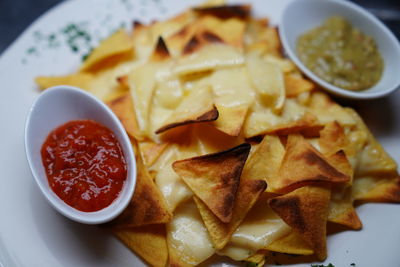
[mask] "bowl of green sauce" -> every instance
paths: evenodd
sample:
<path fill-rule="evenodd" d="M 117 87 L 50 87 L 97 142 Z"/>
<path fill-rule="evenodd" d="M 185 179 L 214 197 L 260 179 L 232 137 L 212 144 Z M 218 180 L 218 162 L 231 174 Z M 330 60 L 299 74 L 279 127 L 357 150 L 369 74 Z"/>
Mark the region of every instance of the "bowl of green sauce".
<path fill-rule="evenodd" d="M 289 4 L 283 12 L 280 28 L 280 35 L 285 51 L 303 73 L 322 87 L 332 93 L 344 97 L 356 99 L 369 99 L 381 97 L 387 95 L 400 87 L 400 46 L 399 42 L 386 26 L 366 10 L 353 3 L 342 0 L 295 0 Z"/>

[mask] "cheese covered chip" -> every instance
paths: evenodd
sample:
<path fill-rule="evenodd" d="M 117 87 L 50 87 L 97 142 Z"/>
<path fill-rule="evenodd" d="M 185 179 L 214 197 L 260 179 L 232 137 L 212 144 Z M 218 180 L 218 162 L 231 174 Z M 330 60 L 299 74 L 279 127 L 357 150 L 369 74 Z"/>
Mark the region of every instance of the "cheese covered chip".
<path fill-rule="evenodd" d="M 229 150 L 187 159 L 179 161 L 173 162 L 173 169 L 177 172 L 198 198 L 202 200 L 219 219 L 225 223 L 229 223 L 232 218 L 233 209 L 236 198 L 236 194 L 239 186 L 241 173 L 251 147 L 245 143 Z"/>
<path fill-rule="evenodd" d="M 81 72 L 95 72 L 99 70 L 110 66 L 114 66 L 122 60 L 130 57 L 133 51 L 133 44 L 129 35 L 122 29 L 117 31 L 109 37 L 101 42 L 99 46 L 94 49 L 93 51 L 84 62 L 80 69 Z"/>
<path fill-rule="evenodd" d="M 287 194 L 270 199 L 269 203 L 272 209 L 290 226 L 310 245 L 318 259 L 323 260 L 327 257 L 326 236 L 326 225 L 328 214 L 330 195 L 330 189 L 325 187 L 317 186 L 306 186 L 295 190 Z"/>
<path fill-rule="evenodd" d="M 162 127 L 156 130 L 157 135 L 158 134 L 168 130 L 176 127 L 193 123 L 200 122 L 213 121 L 217 119 L 219 114 L 218 111 L 213 103 L 213 96 L 210 88 L 198 88 L 200 89 L 195 89 L 186 96 L 168 119 L 164 123 Z"/>

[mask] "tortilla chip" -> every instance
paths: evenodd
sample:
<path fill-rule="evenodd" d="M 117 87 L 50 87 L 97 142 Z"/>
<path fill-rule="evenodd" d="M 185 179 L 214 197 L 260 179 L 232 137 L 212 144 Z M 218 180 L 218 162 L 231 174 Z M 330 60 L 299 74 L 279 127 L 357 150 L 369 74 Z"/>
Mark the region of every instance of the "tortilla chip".
<path fill-rule="evenodd" d="M 248 160 L 244 168 L 242 176 L 247 177 L 254 179 L 261 179 L 266 181 L 268 185 L 267 190 L 269 192 L 276 192 L 275 185 L 277 178 L 277 174 L 282 162 L 285 153 L 285 149 L 280 140 L 278 136 L 274 135 L 265 135 L 262 141 L 251 155 Z"/>
<path fill-rule="evenodd" d="M 142 136 L 140 131 L 138 125 L 134 111 L 133 100 L 128 92 L 123 95 L 107 103 L 108 105 L 120 120 L 125 129 L 130 136 L 137 140 L 143 140 L 143 136 Z"/>
<path fill-rule="evenodd" d="M 114 233 L 129 249 L 136 253 L 148 263 L 152 266 L 157 267 L 162 267 L 166 266 L 168 258 L 168 251 L 166 239 L 165 225 L 149 225 L 123 230 L 115 230 Z"/>
<path fill-rule="evenodd" d="M 330 190 L 328 187 L 316 186 L 306 186 L 297 189 L 288 194 L 276 197 L 269 200 L 269 203 L 271 207 L 284 221 L 296 231 L 297 231 L 307 244 L 311 246 L 318 259 L 323 260 L 327 257 L 326 236 L 326 226 L 328 214 L 330 195 Z"/>
<path fill-rule="evenodd" d="M 343 126 L 355 125 L 356 121 L 348 111 L 348 110 L 342 107 L 330 99 L 329 96 L 319 91 L 316 91 L 311 94 L 309 106 L 309 111 L 317 117 L 318 121 L 321 125 L 325 125 L 331 122 L 336 121 Z"/>
<path fill-rule="evenodd" d="M 123 228 L 155 224 L 167 223 L 171 220 L 172 216 L 163 197 L 163 196 L 153 181 L 142 161 L 138 158 L 137 163 L 137 180 L 134 194 L 126 209 L 115 219 L 108 224 L 114 228 Z"/>
<path fill-rule="evenodd" d="M 251 6 L 249 5 L 222 5 L 220 6 L 202 7 L 198 7 L 193 9 L 197 14 L 201 16 L 208 15 L 214 16 L 223 19 L 236 18 L 244 20 L 248 18 L 250 14 Z"/>
<path fill-rule="evenodd" d="M 239 186 L 241 173 L 251 147 L 245 143 L 229 150 L 173 162 L 173 167 L 174 171 L 179 174 L 184 181 L 191 189 L 197 197 L 201 199 L 220 220 L 225 223 L 229 223 L 232 218 L 233 209 L 236 198 L 236 194 Z"/>
<path fill-rule="evenodd" d="M 237 261 L 245 260 L 248 256 L 253 254 L 267 246 L 269 244 L 279 239 L 288 233 L 291 229 L 271 208 L 268 204 L 268 200 L 271 198 L 271 194 L 267 193 L 263 193 L 258 198 L 251 209 L 248 212 L 246 216 L 232 235 L 228 244 L 223 249 L 218 251 L 218 254 L 227 256 Z"/>
<path fill-rule="evenodd" d="M 204 16 L 198 20 L 198 27 L 197 36 L 202 39 L 203 43 L 207 43 L 222 42 L 240 49 L 243 47 L 243 40 L 245 28 L 245 23 L 239 19 L 233 18 L 225 20 L 221 20 L 217 18 L 210 16 Z"/>
<path fill-rule="evenodd" d="M 286 148 L 286 152 L 281 165 L 278 175 L 279 179 L 277 179 L 274 185 L 275 189 L 279 191 L 286 191 L 302 185 L 306 182 L 324 182 L 342 183 L 350 181 L 350 177 L 332 165 L 328 160 L 300 135 L 290 135 L 288 138 Z"/>
<path fill-rule="evenodd" d="M 353 196 L 354 200 L 358 201 L 367 202 L 387 202 L 400 203 L 400 178 L 397 173 L 392 176 L 370 176 L 358 177 L 354 179 L 353 186 Z"/>
<path fill-rule="evenodd" d="M 218 111 L 219 115 L 218 119 L 213 122 L 213 125 L 219 130 L 231 136 L 239 136 L 249 107 L 245 104 L 237 106 L 227 106 L 215 104 Z"/>
<path fill-rule="evenodd" d="M 249 177 L 243 177 L 240 182 L 239 188 L 237 194 L 232 213 L 232 220 L 228 223 L 224 223 L 216 216 L 212 212 L 203 201 L 196 197 L 194 199 L 204 222 L 211 237 L 214 245 L 217 250 L 222 249 L 229 241 L 232 235 L 244 219 L 247 213 L 253 206 L 261 194 L 265 190 L 267 186 L 265 182 L 260 180 L 254 180 Z"/>
<path fill-rule="evenodd" d="M 352 118 L 356 121 L 357 129 L 363 133 L 366 137 L 366 143 L 359 147 L 360 152 L 358 156 L 359 161 L 355 173 L 356 176 L 385 175 L 392 175 L 397 174 L 397 164 L 376 139 L 365 124 L 360 116 L 352 109 L 346 110 L 351 114 Z"/>
<path fill-rule="evenodd" d="M 101 42 L 93 51 L 80 67 L 80 72 L 96 72 L 107 67 L 113 66 L 125 59 L 131 56 L 133 51 L 133 44 L 129 35 L 125 31 L 121 29 L 116 32 L 106 39 Z"/>
<path fill-rule="evenodd" d="M 266 250 L 258 250 L 256 253 L 250 256 L 244 260 L 245 262 L 250 263 L 252 267 L 263 267 L 265 264 L 266 256 L 267 256 L 269 252 Z"/>
<path fill-rule="evenodd" d="M 167 120 L 162 127 L 155 131 L 156 134 L 158 134 L 168 130 L 176 127 L 193 123 L 212 121 L 216 120 L 218 117 L 218 111 L 213 103 L 213 96 L 210 88 L 201 88 L 192 91 L 189 95 L 185 97 L 169 118 Z"/>
<path fill-rule="evenodd" d="M 296 96 L 301 93 L 310 91 L 314 89 L 315 85 L 311 82 L 310 81 L 303 78 L 299 75 L 290 74 L 286 74 L 284 77 L 286 92 L 286 96 L 288 97 L 292 97 Z"/>
<path fill-rule="evenodd" d="M 275 64 L 270 63 L 266 61 L 259 57 L 259 55 L 253 53 L 249 53 L 246 58 L 246 64 L 248 73 L 253 86 L 256 90 L 259 99 L 264 105 L 272 108 L 276 113 L 280 113 L 285 103 L 285 86 L 283 73 L 279 67 Z"/>
<path fill-rule="evenodd" d="M 175 210 L 173 220 L 167 224 L 167 240 L 170 257 L 170 266 L 183 267 L 197 265 L 210 257 L 214 254 L 215 250 L 212 245 L 211 240 L 205 227 L 202 221 L 199 213 L 192 199 L 183 203 Z"/>
<path fill-rule="evenodd" d="M 66 85 L 73 86 L 87 90 L 91 90 L 91 84 L 94 78 L 95 77 L 91 74 L 87 73 L 77 73 L 73 74 L 64 76 L 39 76 L 35 78 L 35 81 L 41 90 L 47 89 L 47 88 L 60 85 Z"/>
<path fill-rule="evenodd" d="M 150 60 L 157 62 L 158 61 L 163 61 L 168 59 L 171 57 L 168 49 L 166 44 L 161 36 L 160 36 L 152 54 Z"/>
<path fill-rule="evenodd" d="M 280 135 L 285 135 L 300 132 L 309 129 L 314 129 L 317 125 L 317 121 L 315 116 L 307 111 L 306 107 L 293 98 L 287 98 L 282 110 L 279 115 L 272 111 L 271 107 L 267 107 L 258 101 L 252 105 L 247 117 L 243 126 L 243 130 L 245 138 L 250 138 L 255 136 L 274 133 L 278 133 Z"/>
<path fill-rule="evenodd" d="M 328 221 L 348 227 L 351 229 L 358 230 L 362 228 L 362 223 L 358 216 L 354 207 L 353 208 L 352 188 L 348 186 L 340 186 L 337 188 L 332 188 L 331 195 L 331 199 L 329 207 Z"/>
<path fill-rule="evenodd" d="M 197 155 L 196 147 L 192 146 L 178 149 L 178 145 L 170 144 L 168 146 L 159 157 L 158 159 L 151 168 L 158 171 L 157 172 L 155 177 L 155 181 L 157 185 L 164 197 L 168 206 L 169 210 L 173 212 L 179 205 L 192 197 L 193 193 L 190 189 L 173 169 L 171 164 L 178 159 L 184 158 Z"/>
<path fill-rule="evenodd" d="M 168 143 L 164 143 L 160 144 L 150 141 L 141 141 L 143 142 L 138 142 L 138 147 L 144 163 L 147 166 L 151 166 L 157 159 L 165 149 L 168 145 Z"/>
<path fill-rule="evenodd" d="M 300 234 L 293 230 L 290 233 L 266 246 L 265 249 L 276 252 L 283 253 L 299 255 L 310 255 L 314 254 L 314 252 L 310 245 L 307 244 L 303 239 Z"/>
<path fill-rule="evenodd" d="M 182 76 L 202 72 L 213 70 L 219 68 L 237 66 L 244 64 L 244 57 L 237 48 L 222 43 L 220 39 L 213 38 L 214 41 L 211 45 L 210 42 L 205 43 L 195 36 L 188 42 L 183 50 L 183 56 L 178 59 L 174 68 L 173 71 L 176 75 Z"/>
<path fill-rule="evenodd" d="M 336 120 L 327 124 L 320 133 L 319 145 L 323 154 L 327 155 L 331 155 L 338 152 L 338 151 L 343 150 L 346 154 L 346 156 L 350 157 L 354 157 L 356 153 L 355 149 L 351 145 L 349 140 L 344 131 L 344 129 Z"/>

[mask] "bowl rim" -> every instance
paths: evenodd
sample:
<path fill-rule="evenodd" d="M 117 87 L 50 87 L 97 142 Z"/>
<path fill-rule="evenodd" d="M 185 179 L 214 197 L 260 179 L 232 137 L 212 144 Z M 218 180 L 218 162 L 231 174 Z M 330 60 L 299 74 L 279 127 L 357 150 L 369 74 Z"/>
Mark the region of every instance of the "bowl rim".
<path fill-rule="evenodd" d="M 37 185 L 42 193 L 50 204 L 54 208 L 60 213 L 70 219 L 77 222 L 87 224 L 99 224 L 107 222 L 118 216 L 128 205 L 133 195 L 136 186 L 137 176 L 137 166 L 135 158 L 134 149 L 126 132 L 121 122 L 108 106 L 91 94 L 77 87 L 63 85 L 48 88 L 39 94 L 34 101 L 29 110 L 26 118 L 25 125 L 24 141 L 26 158 L 32 174 Z M 100 210 L 92 212 L 86 212 L 80 211 L 72 207 L 59 198 L 49 186 L 47 177 L 42 177 L 37 170 L 32 158 L 34 156 L 29 139 L 30 128 L 32 127 L 31 122 L 33 112 L 40 100 L 48 95 L 61 93 L 59 92 L 66 92 L 75 94 L 79 94 L 83 97 L 85 97 L 94 102 L 103 110 L 105 114 L 111 118 L 119 133 L 120 138 L 116 137 L 122 147 L 127 166 L 127 178 L 121 191 L 119 196 L 109 205 Z M 116 135 L 115 129 L 109 129 Z M 40 182 L 45 179 L 44 183 Z"/>
<path fill-rule="evenodd" d="M 363 100 L 379 98 L 387 95 L 400 88 L 400 82 L 393 86 L 381 89 L 374 92 L 362 91 L 353 91 L 341 88 L 327 82 L 315 74 L 307 67 L 303 63 L 298 57 L 296 52 L 291 49 L 287 36 L 284 20 L 288 17 L 286 14 L 291 7 L 293 5 L 299 2 L 310 2 L 313 0 L 294 0 L 286 6 L 282 13 L 282 17 L 279 23 L 279 34 L 284 50 L 299 69 L 309 78 L 321 86 L 322 88 L 335 95 L 353 99 L 358 99 Z M 339 5 L 348 9 L 355 13 L 357 13 L 369 20 L 379 28 L 390 42 L 394 45 L 395 49 L 399 51 L 400 55 L 400 43 L 394 35 L 385 24 L 364 8 L 352 2 L 344 0 L 324 0 L 318 2 L 323 3 L 331 3 Z"/>

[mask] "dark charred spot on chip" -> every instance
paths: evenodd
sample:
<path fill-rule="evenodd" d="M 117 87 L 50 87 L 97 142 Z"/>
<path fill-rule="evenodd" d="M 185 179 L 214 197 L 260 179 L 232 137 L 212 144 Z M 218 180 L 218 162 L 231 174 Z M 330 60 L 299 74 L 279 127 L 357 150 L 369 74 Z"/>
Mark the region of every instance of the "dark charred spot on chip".
<path fill-rule="evenodd" d="M 205 113 L 197 118 L 196 119 L 195 121 L 212 121 L 216 120 L 219 116 L 219 113 L 216 107 L 214 105 L 213 109 Z"/>
<path fill-rule="evenodd" d="M 173 128 L 189 124 L 201 122 L 215 121 L 218 117 L 219 115 L 218 111 L 214 105 L 212 110 L 208 111 L 200 116 L 194 119 L 173 123 L 163 126 L 154 132 L 157 134 L 159 134 Z"/>
<path fill-rule="evenodd" d="M 346 180 L 349 178 L 344 174 L 338 171 L 328 163 L 316 153 L 312 152 L 314 151 L 307 150 L 307 151 L 300 155 L 298 156 L 305 159 L 304 160 L 310 165 L 317 165 L 325 172 L 329 174 L 334 177 L 340 178 Z M 317 177 L 318 179 L 316 180 L 325 180 L 321 178 L 323 177 Z"/>
<path fill-rule="evenodd" d="M 152 55 L 152 60 L 155 61 L 161 61 L 170 58 L 170 54 L 166 44 L 162 37 L 160 36 L 158 39 L 158 40 Z"/>
<path fill-rule="evenodd" d="M 203 7 L 194 8 L 194 11 L 198 13 L 200 15 L 211 15 L 222 19 L 237 18 L 243 20 L 247 19 L 248 18 L 250 14 L 251 6 L 249 5 L 226 5 L 222 6 L 218 6 L 210 7 L 201 8 Z"/>
<path fill-rule="evenodd" d="M 134 20 L 133 23 L 133 27 L 135 28 L 139 28 L 144 26 L 145 25 L 140 22 L 141 21 Z"/>
<path fill-rule="evenodd" d="M 305 232 L 307 227 L 301 211 L 300 208 L 300 202 L 301 202 L 299 198 L 295 196 L 288 198 L 282 198 L 278 197 L 270 199 L 268 202 L 270 206 L 275 212 L 280 213 L 284 212 L 286 214 L 290 214 L 290 219 L 291 221 L 296 223 L 297 229 L 301 232 Z"/>
<path fill-rule="evenodd" d="M 233 194 L 227 194 L 225 197 L 223 202 L 220 208 L 219 209 L 220 214 L 224 216 L 224 220 L 221 220 L 225 223 L 227 223 L 231 220 L 232 214 L 232 210 L 233 204 L 235 200 L 235 195 Z"/>
<path fill-rule="evenodd" d="M 183 54 L 186 55 L 186 54 L 190 54 L 196 51 L 201 47 L 201 43 L 199 39 L 195 36 L 194 37 L 189 40 L 189 41 L 185 46 L 183 50 Z"/>
<path fill-rule="evenodd" d="M 254 194 L 265 191 L 265 190 L 267 187 L 267 183 L 263 180 L 251 180 L 247 181 L 250 183 L 250 192 L 252 192 Z"/>
<path fill-rule="evenodd" d="M 213 33 L 208 31 L 204 31 L 201 35 L 201 38 L 207 42 L 208 43 L 223 43 L 223 40 L 217 35 Z"/>

